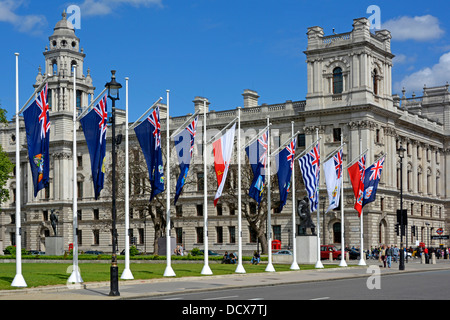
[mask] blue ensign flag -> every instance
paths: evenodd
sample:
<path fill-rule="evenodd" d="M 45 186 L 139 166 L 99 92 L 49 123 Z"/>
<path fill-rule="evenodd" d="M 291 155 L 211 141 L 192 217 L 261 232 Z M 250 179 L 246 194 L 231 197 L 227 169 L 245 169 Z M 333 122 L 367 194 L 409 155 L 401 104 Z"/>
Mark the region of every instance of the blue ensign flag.
<path fill-rule="evenodd" d="M 94 108 L 87 113 L 80 121 L 84 133 L 90 156 L 92 177 L 94 188 L 95 199 L 97 200 L 104 185 L 105 166 L 104 162 L 106 153 L 106 146 L 107 116 L 107 97 L 105 95 Z"/>
<path fill-rule="evenodd" d="M 365 170 L 364 179 L 364 188 L 362 206 L 363 208 L 367 204 L 374 201 L 376 197 L 377 188 L 381 177 L 381 173 L 383 168 L 385 157 L 384 157 L 377 161 Z"/>
<path fill-rule="evenodd" d="M 48 85 L 46 84 L 33 103 L 23 112 L 25 124 L 29 160 L 32 174 L 32 179 L 34 187 L 34 196 L 37 196 L 38 191 L 48 186 L 49 178 L 49 143 L 50 131 L 49 108 L 47 99 Z"/>
<path fill-rule="evenodd" d="M 281 212 L 287 200 L 287 196 L 289 192 L 291 184 L 291 180 L 292 170 L 294 163 L 295 152 L 296 142 L 296 137 L 276 156 L 277 168 L 278 168 L 277 173 L 279 188 L 280 200 L 280 204 L 279 211 Z"/>
<path fill-rule="evenodd" d="M 198 115 L 187 127 L 174 138 L 175 146 L 178 157 L 180 170 L 180 175 L 178 178 L 176 188 L 176 193 L 174 199 L 174 205 L 175 205 L 181 193 L 183 187 L 186 181 L 187 176 L 189 169 L 190 164 L 192 157 L 195 140 L 196 131 L 198 120 Z"/>
<path fill-rule="evenodd" d="M 151 186 L 150 202 L 158 194 L 164 191 L 164 173 L 162 157 L 161 142 L 161 131 L 159 111 L 159 107 L 156 107 L 146 119 L 140 124 L 134 128 L 138 140 L 145 158 L 147 164 Z"/>
<path fill-rule="evenodd" d="M 268 131 L 264 132 L 257 140 L 245 148 L 252 169 L 253 175 L 253 179 L 249 189 L 249 196 L 253 198 L 257 202 L 259 207 L 261 201 L 263 192 L 265 187 L 265 172 L 267 159 L 268 135 Z"/>

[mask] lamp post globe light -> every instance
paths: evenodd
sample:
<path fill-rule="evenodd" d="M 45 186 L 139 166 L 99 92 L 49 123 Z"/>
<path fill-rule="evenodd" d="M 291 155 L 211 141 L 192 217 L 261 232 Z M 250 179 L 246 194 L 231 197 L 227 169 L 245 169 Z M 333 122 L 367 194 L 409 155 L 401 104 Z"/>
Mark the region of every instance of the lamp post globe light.
<path fill-rule="evenodd" d="M 115 124 L 115 101 L 119 99 L 119 89 L 123 87 L 120 83 L 116 82 L 115 74 L 116 70 L 111 70 L 111 81 L 105 84 L 108 91 L 108 98 L 111 99 L 112 103 L 111 124 L 112 122 L 112 243 L 112 258 L 110 272 L 110 296 L 120 296 L 118 285 L 118 270 L 116 250 L 117 239 L 116 218 L 116 181 L 115 177 L 116 171 L 116 147 Z"/>
<path fill-rule="evenodd" d="M 403 161 L 405 153 L 406 150 L 404 149 L 402 145 L 401 144 L 397 151 L 400 159 L 400 227 L 400 255 L 399 270 L 405 270 L 404 255 L 403 239 L 404 231 L 403 208 Z"/>

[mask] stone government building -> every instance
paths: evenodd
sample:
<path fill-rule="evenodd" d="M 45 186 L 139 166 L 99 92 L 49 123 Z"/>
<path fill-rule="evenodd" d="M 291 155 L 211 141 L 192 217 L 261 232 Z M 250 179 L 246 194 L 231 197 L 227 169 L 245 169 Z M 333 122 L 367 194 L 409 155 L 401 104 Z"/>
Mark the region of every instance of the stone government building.
<path fill-rule="evenodd" d="M 344 166 L 368 147 L 368 165 L 382 154 L 387 154 L 376 201 L 364 207 L 364 249 L 381 244 L 400 244 L 400 237 L 395 234 L 396 211 L 400 206 L 400 165 L 397 150 L 401 144 L 407 150 L 403 162 L 403 184 L 404 206 L 408 211 L 407 244 L 414 246 L 417 240 L 433 246 L 450 245 L 448 240 L 429 240 L 439 227 L 449 235 L 450 185 L 450 95 L 447 84 L 439 87 L 424 87 L 422 97 L 406 98 L 404 90 L 401 96 L 392 93 L 392 55 L 390 47 L 391 35 L 387 30 L 371 32 L 368 19 L 361 18 L 353 20 L 353 28 L 350 32 L 325 36 L 322 28 L 317 26 L 307 29 L 308 45 L 305 51 L 307 67 L 307 95 L 304 101 L 287 101 L 272 105 L 260 104 L 258 92 L 244 89 L 241 125 L 244 133 L 264 128 L 268 117 L 273 125 L 273 149 L 291 136 L 291 120 L 300 134 L 297 147 L 297 154 L 314 141 L 317 128 L 322 139 L 320 147 L 322 159 L 340 145 L 341 133 L 346 144 L 344 148 Z M 22 221 L 22 244 L 23 248 L 45 251 L 45 237 L 54 235 L 50 224 L 50 210 L 55 208 L 59 217 L 58 235 L 63 237 L 66 251 L 73 238 L 72 219 L 72 163 L 77 160 L 79 250 L 95 249 L 110 252 L 112 248 L 111 225 L 111 201 L 108 188 L 103 189 L 100 199 L 95 202 L 90 169 L 90 158 L 80 125 L 77 134 L 77 155 L 72 155 L 72 134 L 73 98 L 76 97 L 77 108 L 88 105 L 93 98 L 95 89 L 89 69 L 85 75 L 83 64 L 86 56 L 73 27 L 64 14 L 56 25 L 43 54 L 45 59 L 45 74 L 51 74 L 48 80 L 51 126 L 50 147 L 51 160 L 50 185 L 34 199 L 24 129 L 20 136 L 22 185 L 17 187 L 14 176 L 7 184 L 11 197 L 10 201 L 2 204 L 0 214 L 0 247 L 15 244 L 15 189 L 21 187 Z M 203 248 L 203 193 L 202 188 L 203 170 L 199 164 L 202 124 L 197 129 L 196 159 L 189 173 L 191 184 L 186 185 L 177 205 L 172 207 L 173 237 L 188 250 L 196 247 Z M 217 185 L 209 183 L 208 224 L 209 249 L 219 251 L 237 251 L 238 222 L 236 204 L 222 201 L 216 209 L 212 201 Z M 323 211 L 327 206 L 325 180 L 321 175 L 320 227 L 321 244 L 340 244 L 340 209 L 323 216 Z M 130 230 L 140 251 L 154 252 L 154 228 L 151 220 L 131 205 Z M 345 245 L 360 246 L 360 224 L 357 212 L 353 209 L 354 198 L 347 173 L 344 177 Z M 281 213 L 272 212 L 273 238 L 281 240 L 283 248 L 289 248 L 292 240 L 292 195 Z M 238 108 L 215 112 L 206 98 L 195 97 L 193 111 L 201 110 L 206 100 L 208 128 L 220 129 L 236 117 Z M 0 128 L 0 142 L 14 163 L 15 160 L 15 125 L 13 121 Z M 256 240 L 243 217 L 243 251 L 247 255 L 257 248 Z M 123 217 L 118 221 L 119 253 L 124 247 L 125 231 Z M 297 200 L 306 195 L 296 163 Z M 171 131 L 179 127 L 190 115 L 170 118 Z M 117 110 L 118 133 L 124 132 L 124 110 Z M 130 150 L 139 150 L 137 141 L 131 129 L 130 134 Z M 252 207 L 246 190 L 242 189 L 244 206 Z M 45 79 L 40 66 L 34 88 Z M 73 92 L 73 68 L 76 64 L 77 91 Z M 167 117 L 162 103 L 162 129 L 164 134 Z M 172 165 L 177 168 L 176 155 L 171 153 Z M 417 226 L 417 234 L 412 236 L 411 226 Z M 110 130 L 107 150 L 111 152 Z M 143 201 L 148 201 L 148 194 L 142 194 Z M 123 214 L 123 208 L 119 207 L 118 215 Z M 278 193 L 277 188 L 271 188 L 274 194 Z M 172 185 L 177 185 L 174 175 Z M 112 161 L 109 153 L 107 161 Z"/>

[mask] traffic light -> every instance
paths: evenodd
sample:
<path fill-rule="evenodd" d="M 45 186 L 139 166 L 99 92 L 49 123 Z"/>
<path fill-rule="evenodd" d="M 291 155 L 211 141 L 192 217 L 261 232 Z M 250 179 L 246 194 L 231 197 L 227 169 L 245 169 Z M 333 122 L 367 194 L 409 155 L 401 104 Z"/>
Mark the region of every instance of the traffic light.
<path fill-rule="evenodd" d="M 397 224 L 399 223 L 395 224 L 395 231 L 398 237 L 399 233 L 399 224 Z"/>

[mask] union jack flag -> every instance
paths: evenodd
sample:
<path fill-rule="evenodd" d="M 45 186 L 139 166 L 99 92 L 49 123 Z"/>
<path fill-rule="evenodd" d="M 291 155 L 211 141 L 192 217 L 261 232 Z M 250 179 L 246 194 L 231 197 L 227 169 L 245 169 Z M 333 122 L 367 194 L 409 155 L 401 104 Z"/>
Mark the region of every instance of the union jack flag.
<path fill-rule="evenodd" d="M 340 179 L 342 172 L 342 148 L 340 151 L 336 153 L 333 158 L 334 160 L 335 167 L 337 179 Z"/>
<path fill-rule="evenodd" d="M 369 179 L 370 180 L 378 180 L 380 179 L 381 173 L 383 166 L 385 158 L 383 156 L 383 158 L 376 162 L 370 170 L 371 172 Z"/>
<path fill-rule="evenodd" d="M 38 119 L 41 125 L 41 130 L 40 132 L 41 138 L 45 139 L 47 134 L 47 131 L 48 133 L 50 128 L 49 113 L 49 106 L 47 100 L 48 89 L 48 85 L 47 83 L 38 95 L 36 99 L 36 103 L 39 108 L 41 112 Z"/>
<path fill-rule="evenodd" d="M 100 144 L 102 144 L 103 138 L 102 140 L 104 134 L 106 134 L 107 124 L 107 114 L 106 99 L 106 95 L 105 95 L 94 108 L 94 110 L 100 117 L 99 128 L 101 132 L 100 137 Z"/>
<path fill-rule="evenodd" d="M 159 111 L 159 107 L 158 105 L 151 113 L 147 118 L 147 119 L 153 126 L 154 127 L 153 134 L 156 140 L 155 149 L 156 149 L 161 146 L 161 129 Z"/>
<path fill-rule="evenodd" d="M 316 177 L 318 177 L 319 172 L 320 168 L 320 159 L 319 144 L 317 144 L 309 153 L 309 154 L 312 158 L 311 162 L 311 166 L 312 166 L 315 172 Z"/>
<path fill-rule="evenodd" d="M 288 145 L 286 148 L 288 150 L 287 161 L 291 162 L 290 163 L 290 167 L 292 170 L 293 166 L 294 162 L 293 162 L 295 155 L 296 138 L 294 138 Z"/>
<path fill-rule="evenodd" d="M 365 169 L 366 155 L 364 154 L 358 161 L 359 169 L 361 180 L 361 182 L 364 182 L 365 174 Z"/>
<path fill-rule="evenodd" d="M 186 130 L 190 133 L 191 137 L 190 149 L 190 153 L 191 157 L 192 157 L 195 141 L 194 139 L 196 134 L 196 130 L 198 121 L 198 115 L 186 128 Z"/>
<path fill-rule="evenodd" d="M 263 152 L 260 157 L 259 160 L 259 162 L 263 165 L 264 169 L 266 167 L 267 157 L 267 153 L 268 141 L 267 137 L 268 135 L 267 130 L 265 133 L 261 135 L 258 139 L 258 141 L 263 150 Z"/>

